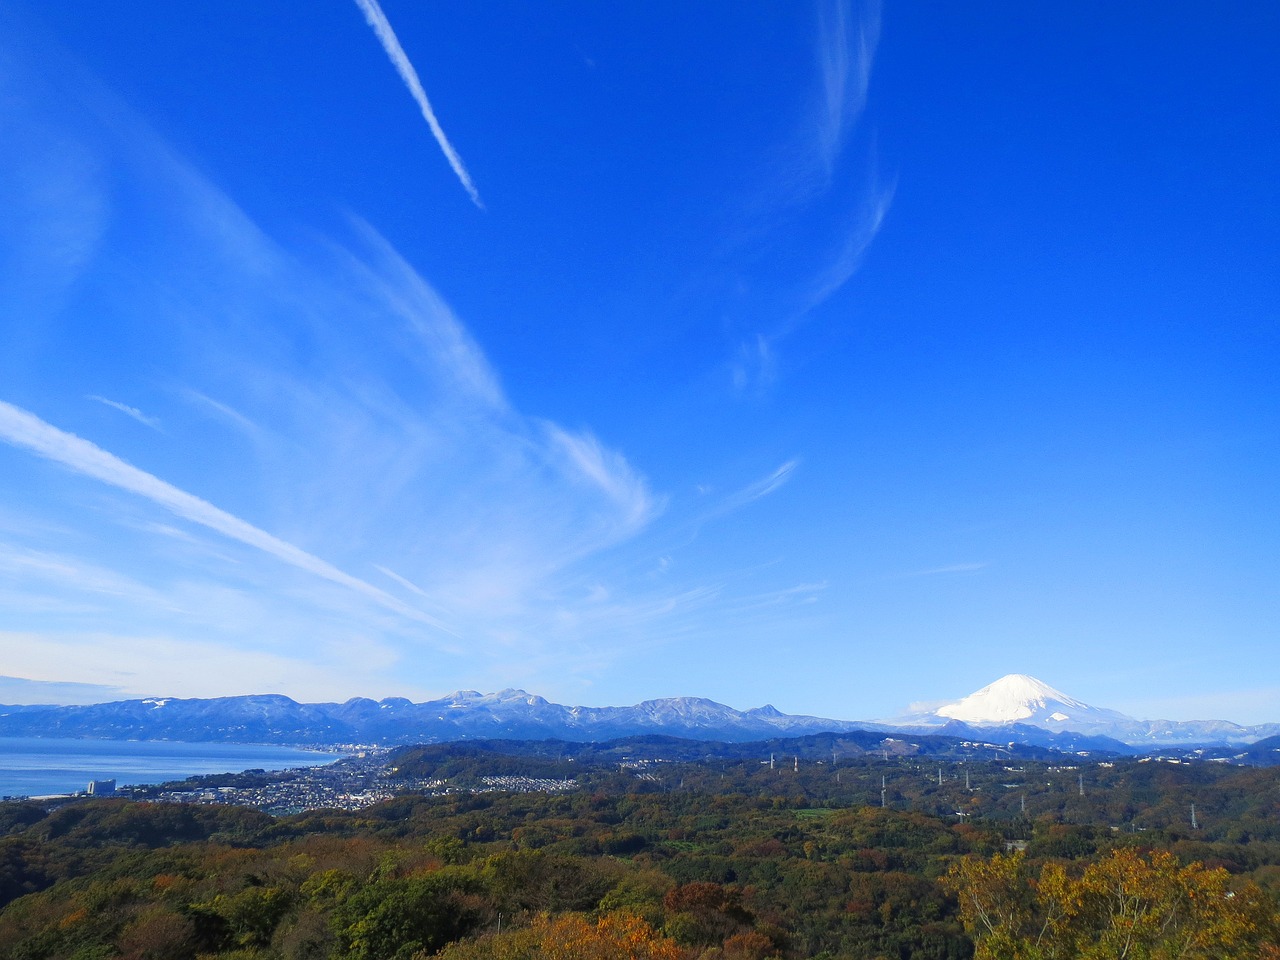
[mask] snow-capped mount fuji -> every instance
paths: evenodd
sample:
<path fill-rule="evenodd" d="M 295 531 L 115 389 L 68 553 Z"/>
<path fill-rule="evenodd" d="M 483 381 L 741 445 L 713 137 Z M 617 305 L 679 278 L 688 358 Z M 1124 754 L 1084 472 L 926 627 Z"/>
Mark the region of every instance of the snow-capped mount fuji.
<path fill-rule="evenodd" d="M 1116 711 L 1094 707 L 1068 696 L 1036 678 L 1021 674 L 1009 674 L 960 700 L 937 708 L 933 714 L 943 720 L 952 719 L 974 724 L 998 724 L 1022 722 L 1053 729 L 1078 729 L 1079 724 L 1094 725 L 1128 721 L 1132 719 Z"/>
<path fill-rule="evenodd" d="M 1010 740 L 1021 739 L 1017 727 L 1032 727 L 1056 733 L 1073 733 L 1089 737 L 1106 738 L 1136 747 L 1184 744 L 1214 745 L 1225 744 L 1245 744 L 1280 733 L 1280 725 L 1274 724 L 1247 727 L 1224 721 L 1190 721 L 1140 720 L 1114 710 L 1092 706 L 1067 695 L 1038 679 L 1022 674 L 1010 674 L 963 698 L 898 720 L 898 724 L 914 728 L 941 728 L 939 732 L 954 733 L 966 728 L 974 728 L 992 736 L 996 727 Z"/>

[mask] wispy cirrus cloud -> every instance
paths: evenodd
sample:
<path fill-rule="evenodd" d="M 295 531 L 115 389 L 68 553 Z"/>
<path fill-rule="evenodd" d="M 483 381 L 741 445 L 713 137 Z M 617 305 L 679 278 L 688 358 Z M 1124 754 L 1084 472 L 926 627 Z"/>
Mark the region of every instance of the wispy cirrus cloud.
<path fill-rule="evenodd" d="M 31 596 L 40 592 L 40 585 L 55 591 L 63 587 L 70 587 L 78 592 L 128 600 L 160 608 L 169 602 L 162 593 L 116 571 L 83 560 L 77 557 L 0 542 L 0 572 L 10 584 L 18 585 Z"/>
<path fill-rule="evenodd" d="M 154 417 L 148 416 L 138 409 L 120 402 L 96 395 L 90 395 L 86 398 L 115 409 L 145 426 L 157 431 L 161 429 L 160 421 Z"/>
<path fill-rule="evenodd" d="M 744 488 L 727 500 L 725 505 L 727 509 L 735 509 L 762 498 L 778 490 L 791 479 L 799 465 L 799 460 L 793 459 L 785 462 L 769 474 Z"/>
<path fill-rule="evenodd" d="M 450 402 L 477 406 L 498 412 L 506 411 L 509 407 L 498 376 L 480 347 L 440 294 L 369 224 L 358 218 L 351 220 L 364 248 L 359 254 L 344 250 L 340 254 L 346 267 L 369 293 L 377 297 L 386 311 L 414 334 L 422 348 L 413 358 L 434 380 L 446 383 Z"/>
<path fill-rule="evenodd" d="M 904 579 L 963 574 L 971 574 L 980 572 L 991 565 L 987 562 L 961 562 L 914 570 L 892 576 L 891 579 Z"/>
<path fill-rule="evenodd" d="M 7 560 L 33 590 L 0 592 L 8 673 L 52 680 L 59 662 L 76 662 L 79 681 L 110 662 L 113 682 L 133 692 L 185 695 L 242 688 L 259 667 L 273 688 L 299 697 L 439 693 L 439 683 L 556 685 L 669 643 L 696 637 L 728 605 L 761 591 L 750 575 L 730 574 L 735 592 L 679 553 L 704 504 L 673 503 L 646 475 L 641 464 L 588 425 L 567 426 L 519 407 L 464 319 L 396 247 L 357 216 L 343 235 L 278 240 L 121 104 L 75 70 L 46 69 L 46 58 L 31 58 L 41 72 L 22 89 L 47 91 L 41 112 L 20 116 L 0 101 L 0 119 L 36 158 L 74 144 L 121 180 L 116 188 L 140 201 L 92 230 L 111 238 L 78 261 L 75 283 L 95 290 L 94 311 L 69 310 L 56 317 L 58 351 L 32 358 L 32 371 L 47 388 L 12 391 L 0 407 L 0 476 L 19 551 Z M 165 444 L 145 444 L 116 417 L 79 422 L 64 398 L 122 394 L 138 370 L 153 371 L 146 413 L 164 423 Z M 788 481 L 797 465 L 792 460 L 727 496 L 720 514 L 770 495 Z M 104 372 L 93 349 L 104 315 L 114 323 L 111 388 L 81 382 L 80 371 Z M 186 680 L 151 660 L 198 663 L 202 674 Z M 32 216 L 67 217 L 54 188 Z M 67 472 L 92 484 L 48 481 Z M 109 644 L 106 654 L 78 659 L 97 644 Z M 668 573 L 650 577 L 661 557 Z"/>
<path fill-rule="evenodd" d="M 731 375 L 734 387 L 740 394 L 749 390 L 761 391 L 773 385 L 777 377 L 777 361 L 773 345 L 778 334 L 767 335 L 760 333 L 751 340 L 741 343 L 736 356 L 731 362 Z"/>
<path fill-rule="evenodd" d="M 590 433 L 572 433 L 549 421 L 545 426 L 553 448 L 560 453 L 573 472 L 598 490 L 617 507 L 616 516 L 619 522 L 619 535 L 624 536 L 646 525 L 661 509 L 662 504 L 652 493 L 644 479 L 635 473 L 622 455 L 606 448 Z"/>
<path fill-rule="evenodd" d="M 860 198 L 850 217 L 846 235 L 836 248 L 829 262 L 812 277 L 803 304 L 803 312 L 808 312 L 823 303 L 844 286 L 860 268 L 864 255 L 878 234 L 891 205 L 896 186 L 895 182 L 885 183 L 873 182 L 864 197 Z"/>
<path fill-rule="evenodd" d="M 485 208 L 478 191 L 461 158 L 448 139 L 436 116 L 414 67 L 405 52 L 377 0 L 354 0 L 417 104 L 435 139 L 455 174 L 474 204 L 481 209 Z"/>
<path fill-rule="evenodd" d="M 446 629 L 438 620 L 408 606 L 383 591 L 284 541 L 122 460 L 88 441 L 58 429 L 30 413 L 0 400 L 0 440 L 28 450 L 76 472 L 145 498 L 177 515 L 259 550 L 297 568 L 355 591 L 403 616 Z"/>
<path fill-rule="evenodd" d="M 763 274 L 774 273 L 778 247 L 790 249 L 786 275 L 773 278 L 789 295 L 767 305 L 765 317 L 753 302 L 750 308 L 757 316 L 736 343 L 728 364 L 732 386 L 739 396 L 765 395 L 778 380 L 780 347 L 825 302 L 845 286 L 861 265 L 865 254 L 880 231 L 892 203 L 896 182 L 880 175 L 871 144 L 868 161 L 854 162 L 847 156 L 852 135 L 866 107 L 880 31 L 881 12 L 878 0 L 856 3 L 845 0 L 819 0 L 812 53 L 817 82 L 799 113 L 800 121 L 790 133 L 783 160 L 770 167 L 766 187 L 756 205 L 758 221 L 747 232 L 759 247 L 754 268 Z M 796 270 L 795 261 L 808 265 Z"/>
<path fill-rule="evenodd" d="M 881 11 L 878 2 L 861 4 L 856 12 L 840 0 L 824 0 L 819 4 L 816 50 L 816 60 L 821 82 L 821 95 L 817 106 L 818 118 L 814 128 L 817 141 L 815 156 L 828 183 L 833 173 L 850 131 L 865 108 L 880 30 Z"/>
<path fill-rule="evenodd" d="M 0 408 L 0 448 L 25 451 L 185 521 L 175 524 L 88 491 L 55 509 L 93 532 L 54 564 L 52 550 L 25 554 L 21 574 L 40 594 L 0 595 L 10 623 L 44 621 L 49 639 L 78 650 L 76 637 L 94 620 L 119 641 L 120 663 L 148 648 L 145 636 L 263 657 L 280 672 L 297 657 L 315 662 L 294 672 L 296 693 L 339 687 L 365 674 L 336 669 L 348 644 L 381 645 L 396 668 L 370 690 L 429 691 L 441 657 L 462 656 L 443 629 L 463 636 L 473 684 L 496 663 L 566 663 L 609 623 L 676 617 L 686 604 L 624 590 L 580 595 L 576 566 L 646 530 L 665 503 L 624 456 L 586 429 L 572 430 L 514 409 L 485 353 L 441 295 L 370 225 L 352 217 L 353 244 L 324 239 L 312 247 L 280 245 L 110 95 L 93 88 L 49 103 L 92 102 L 88 116 L 72 117 L 56 138 L 27 137 L 32 151 L 60 149 L 80 136 L 110 156 L 113 142 L 126 159 L 120 171 L 165 197 L 165 203 L 141 209 L 109 255 L 137 264 L 138 284 L 100 286 L 101 308 L 120 318 L 119 368 L 162 370 L 161 409 L 170 443 L 148 450 L 149 463 L 204 464 L 181 485 L 8 401 Z M 68 540 L 40 527 L 45 491 L 5 491 L 32 543 L 57 548 Z M 92 257 L 81 265 L 86 277 L 117 275 Z M 66 315 L 67 342 L 78 345 L 76 314 Z M 55 190 L 45 214 L 60 218 Z M 61 357 L 49 357 L 50 370 L 69 369 Z M 364 571 L 378 571 L 388 582 L 370 582 Z M 126 433 L 115 441 L 139 450 Z M 68 70 L 66 82 L 90 82 Z"/>
<path fill-rule="evenodd" d="M 799 459 L 793 459 L 785 462 L 768 474 L 726 496 L 701 519 L 713 519 L 739 510 L 776 492 L 791 480 L 799 466 Z"/>
<path fill-rule="evenodd" d="M 817 603 L 823 593 L 828 589 L 829 585 L 826 581 L 812 583 L 804 583 L 777 590 L 773 590 L 740 599 L 733 606 L 734 613 L 756 613 L 799 605 L 808 605 Z"/>
<path fill-rule="evenodd" d="M 821 82 L 821 95 L 818 100 L 814 148 L 808 151 L 813 171 L 810 178 L 814 198 L 831 190 L 851 131 L 865 110 L 881 25 L 880 0 L 867 0 L 852 8 L 845 0 L 821 0 L 818 7 L 818 25 L 815 57 Z M 881 179 L 873 156 L 853 202 L 844 201 L 849 212 L 843 217 L 842 235 L 834 244 L 826 265 L 815 273 L 803 298 L 799 313 L 806 313 L 825 301 L 848 281 L 860 266 L 864 254 L 879 232 L 890 207 L 896 183 Z"/>
<path fill-rule="evenodd" d="M 235 428 L 248 438 L 255 440 L 262 440 L 262 429 L 239 412 L 226 404 L 189 388 L 185 388 L 180 391 L 182 396 L 196 406 L 204 409 L 214 414 L 222 421 Z"/>

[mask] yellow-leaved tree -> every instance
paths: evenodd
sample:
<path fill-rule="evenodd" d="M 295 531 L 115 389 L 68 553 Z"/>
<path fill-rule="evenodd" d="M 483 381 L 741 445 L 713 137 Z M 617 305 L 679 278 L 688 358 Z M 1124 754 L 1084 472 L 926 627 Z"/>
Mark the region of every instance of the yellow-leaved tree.
<path fill-rule="evenodd" d="M 1276 906 L 1252 883 L 1232 888 L 1228 872 L 1194 863 L 1184 866 L 1170 853 L 1156 851 L 1146 854 L 1121 848 L 1073 873 L 1060 863 L 1048 863 L 1034 873 L 1021 853 L 988 859 L 966 858 L 956 863 L 943 882 L 959 899 L 961 919 L 976 945 L 976 960 L 1233 960 L 1246 957 L 1278 960 Z"/>

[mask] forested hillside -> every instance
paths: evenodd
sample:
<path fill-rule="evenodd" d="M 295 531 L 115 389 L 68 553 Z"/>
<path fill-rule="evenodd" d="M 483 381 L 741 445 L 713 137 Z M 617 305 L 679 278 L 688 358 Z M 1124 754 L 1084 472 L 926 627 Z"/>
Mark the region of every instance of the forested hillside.
<path fill-rule="evenodd" d="M 111 958 L 257 960 L 424 958 L 849 958 L 1082 957 L 1266 957 L 1276 942 L 1274 896 L 1280 888 L 1280 775 L 1275 770 L 1133 761 L 1067 768 L 1035 763 L 940 764 L 893 756 L 801 762 L 798 757 L 618 760 L 560 756 L 552 747 L 517 751 L 473 744 L 418 748 L 396 758 L 401 775 L 447 780 L 457 792 L 435 797 L 405 796 L 356 813 L 314 812 L 279 819 L 243 808 L 99 800 L 72 803 L 51 811 L 33 803 L 0 805 L 0 956 L 22 960 Z M 494 776 L 575 777 L 581 788 L 569 793 L 468 792 L 467 783 Z M 1194 830 L 1183 815 L 1193 802 L 1200 814 Z M 1125 892 L 1114 910 L 1106 891 Z"/>

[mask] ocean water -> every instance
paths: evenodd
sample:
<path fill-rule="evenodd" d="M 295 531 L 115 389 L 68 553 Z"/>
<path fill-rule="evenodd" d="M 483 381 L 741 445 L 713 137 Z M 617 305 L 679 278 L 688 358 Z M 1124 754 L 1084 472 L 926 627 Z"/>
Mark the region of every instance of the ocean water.
<path fill-rule="evenodd" d="M 322 765 L 337 760 L 339 755 L 271 745 L 39 738 L 0 738 L 0 797 L 51 795 L 85 790 L 90 780 L 116 779 L 118 786 L 152 784 L 204 774 L 235 772 L 257 768 L 273 770 Z"/>

